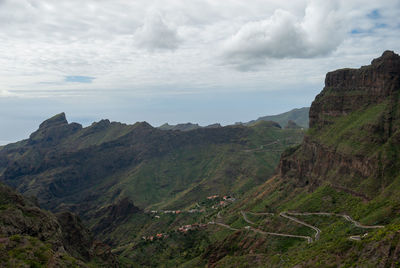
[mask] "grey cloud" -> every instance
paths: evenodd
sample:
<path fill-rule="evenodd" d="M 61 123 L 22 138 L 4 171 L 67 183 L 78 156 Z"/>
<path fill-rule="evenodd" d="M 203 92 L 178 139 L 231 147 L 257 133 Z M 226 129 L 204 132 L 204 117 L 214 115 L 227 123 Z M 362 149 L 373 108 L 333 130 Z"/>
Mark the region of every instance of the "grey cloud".
<path fill-rule="evenodd" d="M 163 16 L 158 12 L 154 11 L 149 13 L 146 17 L 143 25 L 137 29 L 134 35 L 134 42 L 136 46 L 152 51 L 157 50 L 173 50 L 177 48 L 181 42 L 181 40 L 178 36 L 176 28 L 169 26 Z"/>
<path fill-rule="evenodd" d="M 337 12 L 338 6 L 332 1 L 326 1 L 322 2 L 313 1 L 306 7 L 304 17 L 300 18 L 287 11 L 280 9 L 276 10 L 270 18 L 264 20 L 249 22 L 241 27 L 233 36 L 224 42 L 223 47 L 223 57 L 224 61 L 237 67 L 245 70 L 261 64 L 265 63 L 267 58 L 310 58 L 328 54 L 336 49 L 344 39 L 345 35 L 345 31 L 342 23 L 343 17 Z"/>

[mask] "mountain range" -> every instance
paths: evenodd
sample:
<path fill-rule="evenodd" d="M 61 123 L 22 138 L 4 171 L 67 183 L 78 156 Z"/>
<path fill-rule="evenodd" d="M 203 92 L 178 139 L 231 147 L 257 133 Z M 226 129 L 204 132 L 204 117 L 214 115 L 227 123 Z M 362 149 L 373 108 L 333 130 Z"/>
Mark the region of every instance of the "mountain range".
<path fill-rule="evenodd" d="M 229 126 L 195 127 L 191 124 L 154 128 L 145 122 L 129 125 L 103 120 L 85 128 L 76 123 L 68 123 L 63 112 L 47 120 L 28 139 L 0 148 L 0 180 L 25 196 L 18 194 L 4 185 L 2 191 L 0 240 L 2 264 L 19 263 L 51 266 L 56 258 L 60 266 L 171 267 L 400 267 L 400 109 L 399 105 L 400 81 L 400 55 L 386 50 L 381 57 L 358 69 L 342 69 L 327 73 L 324 88 L 309 108 L 294 110 L 276 117 L 274 122 L 266 117 L 244 124 Z M 305 133 L 306 121 L 302 117 L 309 113 L 309 128 Z"/>

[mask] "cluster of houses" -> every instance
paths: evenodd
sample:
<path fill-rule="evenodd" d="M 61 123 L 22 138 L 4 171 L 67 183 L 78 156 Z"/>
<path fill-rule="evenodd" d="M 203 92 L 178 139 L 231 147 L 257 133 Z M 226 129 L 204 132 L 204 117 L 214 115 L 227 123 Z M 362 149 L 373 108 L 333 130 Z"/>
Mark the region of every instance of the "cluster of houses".
<path fill-rule="evenodd" d="M 226 195 L 221 198 L 225 201 L 234 202 L 236 199 L 230 196 Z M 207 199 L 209 200 L 213 200 L 219 198 L 219 195 L 211 195 L 213 196 L 208 196 Z"/>
<path fill-rule="evenodd" d="M 228 196 L 223 196 L 222 200 L 220 200 L 218 204 L 212 206 L 212 209 L 217 209 L 221 207 L 226 207 L 228 204 L 228 202 L 233 202 L 231 203 L 235 202 L 236 199 L 232 197 Z M 215 196 L 211 196 L 209 197 L 213 197 Z"/>
<path fill-rule="evenodd" d="M 186 225 L 183 226 L 178 228 L 178 231 L 182 233 L 186 233 L 190 230 L 195 230 L 207 228 L 207 224 L 203 224 L 195 223 L 194 224 Z"/>
<path fill-rule="evenodd" d="M 146 241 L 151 241 L 151 242 L 155 240 L 160 239 L 168 238 L 169 235 L 161 233 L 159 233 L 153 236 L 143 236 L 142 239 Z"/>
<path fill-rule="evenodd" d="M 159 213 L 157 210 L 153 210 L 149 212 L 152 214 L 159 214 L 157 213 L 166 214 L 173 214 L 190 213 L 204 213 L 205 211 L 205 209 L 192 209 L 188 210 L 183 210 L 185 211 L 179 210 L 161 210 Z M 154 216 L 157 218 L 159 218 L 159 216 Z"/>
<path fill-rule="evenodd" d="M 180 214 L 183 212 L 180 210 L 165 210 L 163 211 L 162 212 L 162 213 L 167 214 Z"/>
<path fill-rule="evenodd" d="M 217 209 L 221 207 L 226 207 L 228 204 L 228 202 L 232 202 L 232 203 L 236 201 L 236 199 L 228 195 L 223 196 L 221 199 L 219 195 L 212 195 L 207 197 L 208 200 L 213 200 L 217 199 L 218 203 L 212 206 L 212 209 Z M 180 210 L 160 210 L 162 211 L 152 210 L 149 212 L 152 214 L 175 214 L 175 215 L 183 213 L 203 213 L 207 210 L 204 208 L 200 209 Z M 160 216 L 156 215 L 155 218 L 160 218 Z M 200 208 L 199 204 L 196 205 Z"/>
<path fill-rule="evenodd" d="M 230 196 L 223 196 L 223 200 L 231 202 L 235 202 L 236 200 L 236 199 Z"/>
<path fill-rule="evenodd" d="M 213 200 L 217 199 L 218 203 L 212 206 L 213 209 L 218 209 L 218 208 L 227 206 L 229 202 L 234 202 L 237 200 L 231 196 L 225 195 L 221 199 L 219 195 L 212 195 L 207 197 L 208 200 Z M 160 210 L 162 211 L 152 210 L 149 212 L 152 214 L 170 214 L 193 213 L 201 213 L 206 212 L 204 208 L 200 209 L 180 210 Z M 178 228 L 177 231 L 185 234 L 186 233 L 191 230 L 197 230 L 207 228 L 207 224 L 194 223 L 194 224 L 185 225 Z M 143 236 L 142 239 L 146 241 L 153 241 L 161 239 L 168 238 L 167 234 L 159 233 L 152 236 Z M 160 215 L 155 215 L 154 218 L 160 218 Z M 200 208 L 198 204 L 196 205 Z M 214 222 L 209 222 L 212 223 Z"/>
<path fill-rule="evenodd" d="M 207 224 L 195 223 L 193 224 L 185 225 L 181 227 L 178 228 L 177 231 L 182 233 L 186 233 L 190 230 L 197 230 L 207 228 Z M 156 240 L 165 239 L 169 237 L 169 235 L 168 234 L 160 233 L 155 234 L 157 235 L 147 236 L 142 236 L 142 239 L 146 241 L 150 241 L 152 242 Z"/>

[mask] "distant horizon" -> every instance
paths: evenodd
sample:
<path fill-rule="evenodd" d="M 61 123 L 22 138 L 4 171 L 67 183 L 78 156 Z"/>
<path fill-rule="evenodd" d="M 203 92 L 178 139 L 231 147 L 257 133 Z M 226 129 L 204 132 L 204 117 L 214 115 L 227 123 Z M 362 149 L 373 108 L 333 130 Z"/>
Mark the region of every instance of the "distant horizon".
<path fill-rule="evenodd" d="M 246 123 L 255 120 L 259 119 L 260 117 L 269 116 L 274 116 L 278 115 L 298 109 L 309 108 L 309 106 L 304 106 L 306 107 L 301 107 L 293 108 L 289 110 L 279 113 L 261 115 L 255 118 L 249 120 L 243 121 L 237 121 L 229 123 L 225 123 L 217 122 L 203 124 L 193 121 L 179 122 L 175 123 L 167 122 L 160 124 L 153 124 L 145 120 L 141 120 L 133 122 L 129 122 L 129 123 L 121 121 L 116 120 L 112 120 L 108 118 L 103 118 L 94 120 L 90 122 L 86 121 L 87 122 L 79 122 L 79 120 L 74 120 L 69 117 L 68 113 L 62 111 L 58 113 L 53 114 L 42 120 L 38 123 L 36 129 L 31 131 L 25 138 L 21 138 L 14 140 L 0 140 L 0 146 L 2 146 L 20 141 L 24 139 L 28 139 L 30 134 L 38 129 L 40 124 L 46 120 L 58 114 L 65 113 L 66 118 L 69 123 L 76 123 L 81 124 L 84 128 L 89 126 L 94 123 L 98 122 L 102 120 L 108 120 L 111 122 L 116 122 L 130 125 L 134 124 L 138 122 L 145 122 L 151 125 L 152 127 L 157 128 L 165 124 L 174 125 L 191 123 L 192 124 L 197 124 L 201 127 L 205 127 L 214 124 L 219 124 L 224 127 L 234 125 L 238 123 Z"/>
<path fill-rule="evenodd" d="M 171 124 L 190 122 L 206 125 L 220 123 L 224 125 L 253 120 L 261 116 L 283 113 L 297 107 L 308 107 L 323 88 L 326 73 L 340 68 L 358 68 L 369 63 L 387 50 L 400 51 L 400 25 L 397 19 L 400 15 L 400 2 L 396 0 L 371 1 L 351 0 L 245 1 L 227 0 L 223 1 L 147 0 L 128 1 L 118 0 L 108 1 L 44 0 L 40 1 L 0 1 L 0 23 L 0 141 L 16 141 L 26 137 L 37 128 L 39 122 L 64 110 L 70 120 L 86 125 L 104 118 L 130 124 L 140 120 L 158 126 L 167 122 Z"/>

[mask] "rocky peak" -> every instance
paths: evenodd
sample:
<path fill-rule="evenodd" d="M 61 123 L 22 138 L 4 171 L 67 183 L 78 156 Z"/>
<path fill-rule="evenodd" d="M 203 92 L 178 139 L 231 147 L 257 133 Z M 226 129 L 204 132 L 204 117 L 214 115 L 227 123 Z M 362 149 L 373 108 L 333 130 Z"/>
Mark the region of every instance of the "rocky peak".
<path fill-rule="evenodd" d="M 42 128 L 54 127 L 63 125 L 67 125 L 68 123 L 66 116 L 64 112 L 61 113 L 56 115 L 46 120 L 40 124 L 39 129 Z"/>
<path fill-rule="evenodd" d="M 134 124 L 137 128 L 138 127 L 146 129 L 153 129 L 153 128 L 150 124 L 145 121 L 141 122 L 138 122 Z"/>
<path fill-rule="evenodd" d="M 372 104 L 380 103 L 395 92 L 400 91 L 400 56 L 392 51 L 385 51 L 382 56 L 372 61 L 371 65 L 365 66 L 358 69 L 351 69 L 347 68 L 329 72 L 326 76 L 324 89 L 315 99 L 310 109 L 310 127 L 320 128 L 331 123 L 332 119 L 339 116 L 346 115 L 354 111 Z"/>
<path fill-rule="evenodd" d="M 38 130 L 30 135 L 29 143 L 41 143 L 41 145 L 50 144 L 50 145 L 74 133 L 82 128 L 81 124 L 73 123 L 69 124 L 66 118 L 65 113 L 60 113 L 48 119 L 41 123 Z"/>

